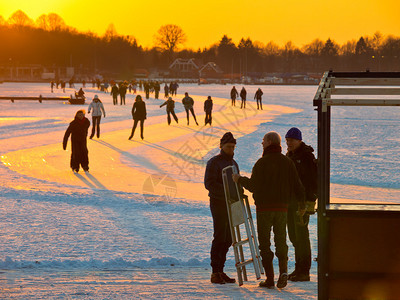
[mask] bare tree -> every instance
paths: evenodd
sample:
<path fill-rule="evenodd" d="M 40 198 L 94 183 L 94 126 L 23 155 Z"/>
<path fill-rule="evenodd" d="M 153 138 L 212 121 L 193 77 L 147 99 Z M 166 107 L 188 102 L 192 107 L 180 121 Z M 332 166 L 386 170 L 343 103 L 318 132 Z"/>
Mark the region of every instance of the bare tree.
<path fill-rule="evenodd" d="M 47 15 L 45 14 L 41 14 L 36 21 L 36 26 L 39 28 L 50 31 L 57 31 L 62 30 L 67 28 L 67 26 L 64 21 L 59 15 L 54 13 L 51 13 Z"/>
<path fill-rule="evenodd" d="M 65 29 L 67 27 L 64 20 L 59 15 L 54 13 L 51 13 L 47 15 L 47 20 L 50 32 L 51 31 L 57 31 Z"/>
<path fill-rule="evenodd" d="M 18 10 L 12 14 L 8 20 L 8 24 L 10 25 L 21 26 L 31 26 L 35 23 L 21 10 Z"/>
<path fill-rule="evenodd" d="M 313 56 L 317 56 L 321 55 L 322 50 L 324 47 L 324 42 L 321 40 L 317 38 L 310 43 L 305 45 L 302 49 L 305 54 Z"/>
<path fill-rule="evenodd" d="M 280 49 L 278 45 L 275 42 L 271 41 L 269 42 L 268 42 L 264 48 L 264 54 L 268 56 L 273 55 L 278 55 L 280 51 Z"/>
<path fill-rule="evenodd" d="M 109 41 L 113 39 L 118 36 L 118 34 L 115 27 L 113 23 L 112 23 L 110 24 L 109 24 L 105 32 L 104 37 L 107 41 Z"/>
<path fill-rule="evenodd" d="M 43 15 L 40 15 L 36 21 L 36 23 L 35 21 L 37 27 L 44 30 L 48 30 L 48 28 L 47 15 L 45 14 L 41 14 Z"/>
<path fill-rule="evenodd" d="M 178 49 L 179 45 L 185 43 L 187 39 L 185 34 L 182 29 L 182 28 L 177 25 L 172 24 L 168 24 L 160 27 L 155 36 L 155 44 L 162 49 L 167 51 L 171 54 Z"/>

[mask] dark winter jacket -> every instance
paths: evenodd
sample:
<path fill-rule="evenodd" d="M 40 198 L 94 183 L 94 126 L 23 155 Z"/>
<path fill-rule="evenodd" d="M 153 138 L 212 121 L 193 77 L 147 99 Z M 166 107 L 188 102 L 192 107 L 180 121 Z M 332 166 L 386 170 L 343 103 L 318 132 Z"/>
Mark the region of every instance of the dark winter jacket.
<path fill-rule="evenodd" d="M 160 109 L 161 107 L 166 105 L 166 109 L 167 113 L 169 111 L 173 111 L 175 107 L 175 101 L 173 100 L 169 100 L 165 101 L 161 106 L 160 104 Z"/>
<path fill-rule="evenodd" d="M 113 86 L 110 93 L 111 95 L 116 96 L 119 94 L 119 90 L 117 86 L 115 85 L 113 85 Z"/>
<path fill-rule="evenodd" d="M 182 100 L 182 104 L 183 104 L 186 110 L 188 110 L 192 108 L 193 108 L 194 102 L 194 101 L 191 97 L 187 96 L 185 96 Z"/>
<path fill-rule="evenodd" d="M 222 175 L 222 171 L 225 167 L 235 165 L 239 173 L 239 168 L 237 163 L 232 157 L 228 155 L 222 150 L 219 154 L 213 157 L 208 161 L 206 168 L 204 180 L 205 187 L 209 192 L 210 201 L 214 204 L 221 205 L 226 205 L 225 198 Z"/>
<path fill-rule="evenodd" d="M 87 153 L 87 139 L 88 129 L 90 126 L 90 121 L 86 118 L 85 117 L 81 120 L 79 120 L 76 116 L 75 118 L 70 124 L 65 133 L 63 141 L 63 149 L 65 150 L 66 149 L 69 136 L 71 135 L 72 152 L 77 151 L 86 151 Z"/>
<path fill-rule="evenodd" d="M 258 89 L 255 94 L 254 99 L 259 100 L 261 100 L 263 93 L 261 89 Z"/>
<path fill-rule="evenodd" d="M 246 100 L 247 91 L 243 88 L 242 89 L 240 93 L 240 95 L 241 99 Z"/>
<path fill-rule="evenodd" d="M 134 120 L 145 120 L 147 116 L 146 107 L 146 105 L 144 101 L 135 101 L 132 108 L 132 116 Z"/>
<path fill-rule="evenodd" d="M 291 151 L 286 154 L 294 163 L 301 181 L 305 189 L 306 198 L 304 199 L 307 201 L 315 201 L 317 198 L 318 189 L 317 180 L 317 165 L 315 161 L 314 150 L 311 146 L 307 145 L 302 141 L 300 145 L 295 151 Z"/>
<path fill-rule="evenodd" d="M 263 157 L 257 161 L 253 168 L 251 178 L 244 177 L 240 177 L 239 182 L 242 186 L 252 192 L 257 211 L 287 211 L 290 200 L 297 201 L 300 208 L 305 208 L 304 195 L 304 188 L 301 183 L 294 164 L 290 159 L 281 153 L 281 146 L 277 145 L 271 145 L 264 149 Z"/>
<path fill-rule="evenodd" d="M 212 111 L 213 107 L 213 103 L 212 99 L 207 99 L 206 101 L 205 99 L 204 106 L 204 110 L 206 113 L 210 113 Z"/>
<path fill-rule="evenodd" d="M 127 92 L 127 88 L 123 83 L 119 88 L 119 93 L 120 95 L 125 96 Z"/>
<path fill-rule="evenodd" d="M 234 88 L 232 88 L 230 95 L 231 93 L 231 99 L 236 99 L 239 95 L 236 89 Z"/>

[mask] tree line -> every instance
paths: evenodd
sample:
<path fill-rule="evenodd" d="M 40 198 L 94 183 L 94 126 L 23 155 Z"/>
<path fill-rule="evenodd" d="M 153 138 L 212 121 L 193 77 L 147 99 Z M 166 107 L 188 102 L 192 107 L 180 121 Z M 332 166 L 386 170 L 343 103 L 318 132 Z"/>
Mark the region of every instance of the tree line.
<path fill-rule="evenodd" d="M 392 35 L 386 36 L 377 31 L 373 36 L 363 36 L 340 45 L 331 39 L 324 41 L 318 38 L 300 48 L 289 41 L 282 47 L 271 41 L 265 44 L 244 37 L 236 44 L 226 35 L 213 45 L 197 50 L 182 48 L 187 38 L 181 27 L 171 24 L 162 26 L 155 34 L 155 45 L 151 48 L 143 48 L 132 35 L 119 35 L 113 24 L 109 25 L 104 35 L 100 36 L 92 32 L 81 32 L 67 25 L 59 15 L 53 13 L 41 15 L 35 22 L 19 9 L 6 20 L 0 15 L 0 38 L 2 42 L 0 49 L 0 65 L 15 64 L 40 64 L 44 66 L 71 66 L 91 73 L 96 72 L 124 76 L 128 76 L 139 68 L 166 70 L 175 58 L 194 58 L 204 63 L 212 61 L 218 64 L 225 73 L 239 73 L 243 75 L 254 76 L 264 73 L 298 73 L 313 72 L 318 73 L 331 69 L 338 71 L 399 71 L 400 61 L 400 38 Z"/>

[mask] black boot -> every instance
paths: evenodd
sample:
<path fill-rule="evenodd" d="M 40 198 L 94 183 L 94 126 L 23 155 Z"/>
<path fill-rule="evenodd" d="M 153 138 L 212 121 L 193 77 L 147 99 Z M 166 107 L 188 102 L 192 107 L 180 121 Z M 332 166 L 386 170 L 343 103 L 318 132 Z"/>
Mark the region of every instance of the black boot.
<path fill-rule="evenodd" d="M 225 284 L 225 282 L 221 276 L 221 273 L 220 272 L 216 272 L 211 274 L 211 280 L 210 278 L 211 283 L 218 284 Z"/>

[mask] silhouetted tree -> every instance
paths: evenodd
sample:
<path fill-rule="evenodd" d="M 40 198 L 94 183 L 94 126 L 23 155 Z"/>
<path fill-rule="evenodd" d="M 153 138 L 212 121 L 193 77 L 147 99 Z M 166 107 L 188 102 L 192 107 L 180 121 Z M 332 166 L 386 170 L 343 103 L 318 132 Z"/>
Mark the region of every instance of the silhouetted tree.
<path fill-rule="evenodd" d="M 216 61 L 221 68 L 226 72 L 233 72 L 235 56 L 237 55 L 237 49 L 231 38 L 230 38 L 226 35 L 224 35 L 220 41 L 217 48 L 217 61 Z"/>
<path fill-rule="evenodd" d="M 25 26 L 33 26 L 34 22 L 22 11 L 20 10 L 18 10 L 15 12 L 9 17 L 8 22 L 9 25 L 20 26 L 18 27 Z"/>
<path fill-rule="evenodd" d="M 179 45 L 185 43 L 187 39 L 185 34 L 182 29 L 182 28 L 177 25 L 172 24 L 168 24 L 160 27 L 157 32 L 155 36 L 155 44 L 162 49 L 169 52 L 171 59 L 174 52 L 178 49 Z"/>

